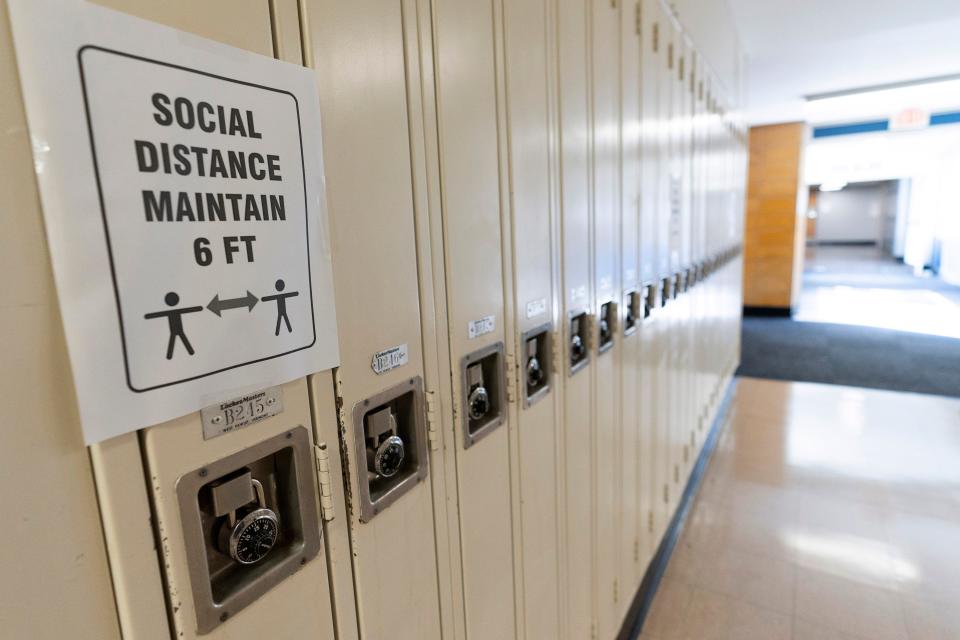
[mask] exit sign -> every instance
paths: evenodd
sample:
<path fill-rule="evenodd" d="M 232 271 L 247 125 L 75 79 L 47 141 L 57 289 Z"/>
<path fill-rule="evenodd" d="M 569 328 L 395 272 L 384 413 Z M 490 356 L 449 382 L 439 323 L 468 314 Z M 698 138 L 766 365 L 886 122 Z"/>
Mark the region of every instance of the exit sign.
<path fill-rule="evenodd" d="M 919 108 L 909 108 L 901 111 L 892 117 L 889 121 L 889 130 L 911 130 L 922 129 L 928 127 L 930 123 L 930 112 Z"/>

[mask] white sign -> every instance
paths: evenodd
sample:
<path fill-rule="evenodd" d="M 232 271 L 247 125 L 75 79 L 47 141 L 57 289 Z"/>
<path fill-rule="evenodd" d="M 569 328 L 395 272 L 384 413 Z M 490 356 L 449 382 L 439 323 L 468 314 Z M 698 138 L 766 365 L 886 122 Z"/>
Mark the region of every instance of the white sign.
<path fill-rule="evenodd" d="M 495 319 L 493 315 L 488 315 L 476 320 L 468 321 L 468 339 L 472 339 L 493 332 L 495 329 Z"/>
<path fill-rule="evenodd" d="M 372 361 L 371 366 L 374 371 L 378 375 L 404 365 L 408 363 L 408 345 L 405 343 L 394 347 L 374 354 Z"/>
<path fill-rule="evenodd" d="M 338 365 L 338 357 L 321 154 L 319 100 L 314 77 L 307 69 L 239 50 L 77 0 L 9 0 L 9 4 L 46 225 L 86 440 L 90 443 L 189 413 L 216 402 Z"/>

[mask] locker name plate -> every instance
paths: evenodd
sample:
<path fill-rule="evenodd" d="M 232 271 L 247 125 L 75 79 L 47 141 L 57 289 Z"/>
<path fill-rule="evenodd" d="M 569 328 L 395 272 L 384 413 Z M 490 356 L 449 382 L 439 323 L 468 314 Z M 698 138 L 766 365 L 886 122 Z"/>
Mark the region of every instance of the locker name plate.
<path fill-rule="evenodd" d="M 543 314 L 547 309 L 547 301 L 545 297 L 537 300 L 531 301 L 526 304 L 526 317 L 529 319 Z"/>
<path fill-rule="evenodd" d="M 409 360 L 408 351 L 408 345 L 405 343 L 394 347 L 374 354 L 371 365 L 374 372 L 378 375 L 407 364 Z"/>
<path fill-rule="evenodd" d="M 491 333 L 495 330 L 495 319 L 493 315 L 489 315 L 479 319 L 468 322 L 468 338 L 473 339 L 486 334 Z"/>
<path fill-rule="evenodd" d="M 283 412 L 283 406 L 282 387 L 276 386 L 213 405 L 201 410 L 204 440 L 208 440 L 258 423 Z"/>

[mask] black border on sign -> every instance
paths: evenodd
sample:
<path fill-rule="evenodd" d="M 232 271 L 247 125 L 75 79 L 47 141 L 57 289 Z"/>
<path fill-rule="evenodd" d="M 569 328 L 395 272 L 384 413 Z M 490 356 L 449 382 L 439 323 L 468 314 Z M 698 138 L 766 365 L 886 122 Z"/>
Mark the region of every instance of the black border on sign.
<path fill-rule="evenodd" d="M 118 313 L 121 343 L 124 359 L 124 367 L 127 387 L 133 392 L 140 393 L 187 382 L 237 368 L 283 356 L 312 347 L 316 342 L 316 325 L 312 283 L 312 270 L 310 258 L 309 225 L 309 210 L 305 171 L 302 130 L 298 100 L 294 94 L 288 91 L 219 75 L 187 67 L 110 49 L 96 45 L 84 45 L 78 49 L 77 56 L 84 104 L 84 108 L 91 148 L 98 195 L 107 245 L 109 264 Z M 196 74 L 219 80 L 288 95 L 292 98 L 296 109 L 304 195 L 305 237 L 307 244 L 307 270 L 309 289 L 312 330 L 313 338 L 309 344 L 291 350 L 174 381 L 143 388 L 136 388 L 131 381 L 121 304 L 102 188 L 83 66 L 83 53 L 88 50 L 94 50 Z"/>

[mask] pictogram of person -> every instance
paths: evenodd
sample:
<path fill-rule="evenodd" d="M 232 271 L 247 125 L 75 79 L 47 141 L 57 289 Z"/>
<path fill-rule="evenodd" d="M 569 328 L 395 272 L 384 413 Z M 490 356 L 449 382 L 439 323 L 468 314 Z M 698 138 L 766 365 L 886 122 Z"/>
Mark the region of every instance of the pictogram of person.
<path fill-rule="evenodd" d="M 177 308 L 145 314 L 145 319 L 151 319 L 167 317 L 170 333 L 166 355 L 166 359 L 172 359 L 176 339 L 180 338 L 189 355 L 193 356 L 195 352 L 185 334 L 182 317 L 184 314 L 204 311 L 202 306 Z M 168 307 L 175 307 L 181 300 L 176 292 L 168 292 L 163 299 Z"/>
<path fill-rule="evenodd" d="M 278 314 L 275 335 L 279 336 L 281 321 L 285 323 L 288 332 L 292 333 L 292 328 L 287 314 L 286 303 L 286 299 L 300 295 L 297 291 L 282 293 L 285 288 L 285 283 L 281 278 L 275 281 L 275 289 L 279 293 L 260 297 L 262 301 L 276 301 Z"/>

